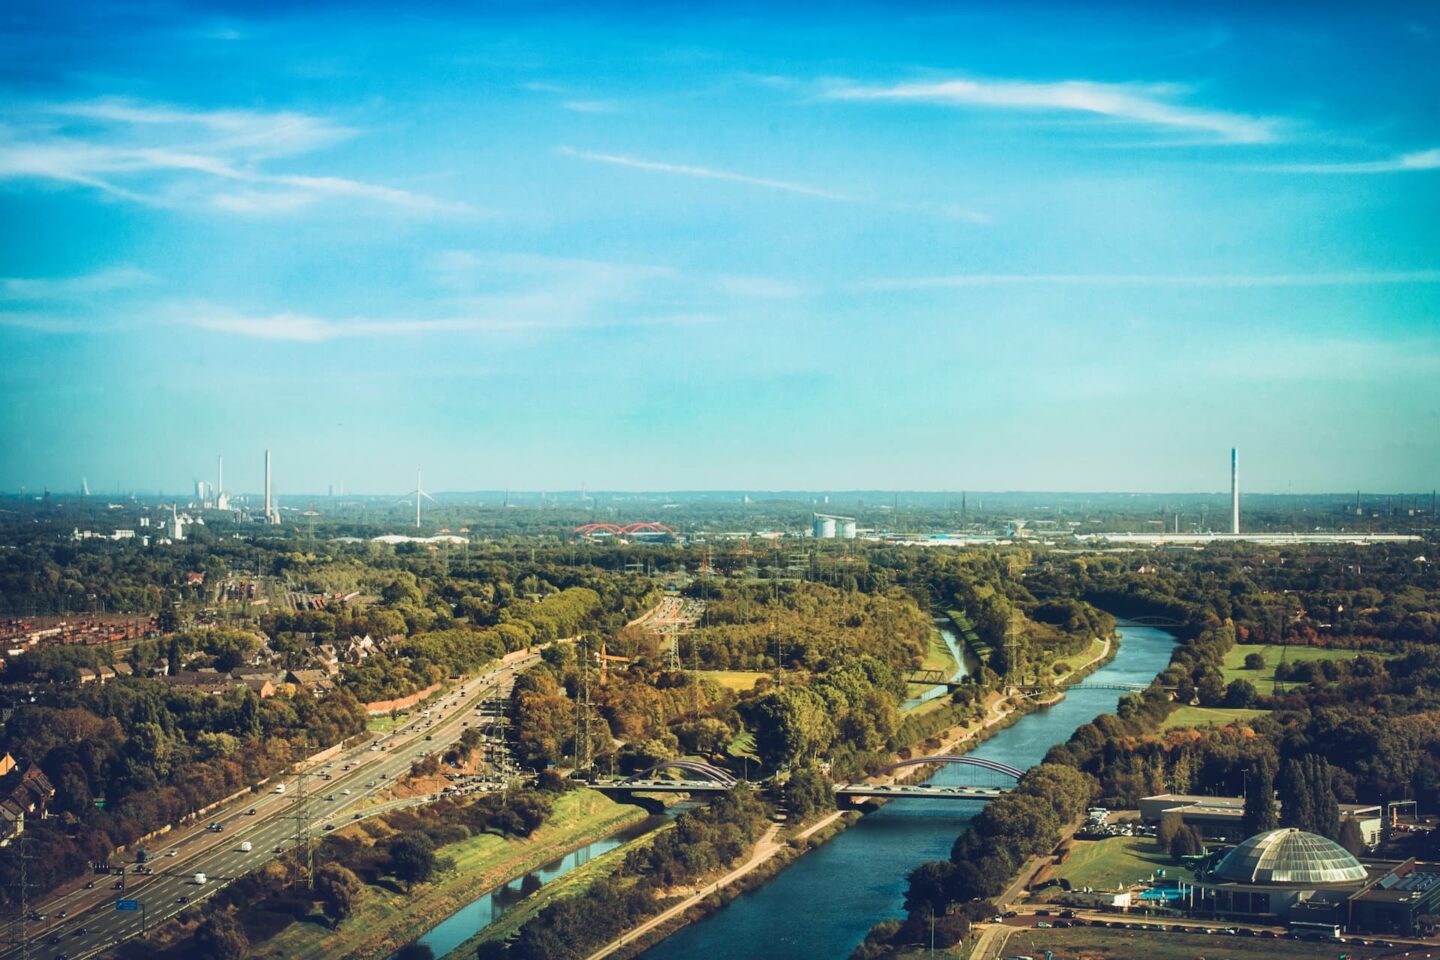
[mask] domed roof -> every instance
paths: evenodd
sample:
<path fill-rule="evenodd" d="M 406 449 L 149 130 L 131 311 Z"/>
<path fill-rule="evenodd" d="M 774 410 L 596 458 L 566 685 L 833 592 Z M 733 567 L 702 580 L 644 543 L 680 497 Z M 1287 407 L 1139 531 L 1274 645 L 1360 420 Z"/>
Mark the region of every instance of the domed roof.
<path fill-rule="evenodd" d="M 1243 883 L 1322 884 L 1353 882 L 1365 879 L 1368 873 L 1357 859 L 1336 843 L 1322 836 L 1289 828 L 1263 832 L 1247 839 L 1227 853 L 1219 862 L 1213 872 L 1218 878 Z"/>

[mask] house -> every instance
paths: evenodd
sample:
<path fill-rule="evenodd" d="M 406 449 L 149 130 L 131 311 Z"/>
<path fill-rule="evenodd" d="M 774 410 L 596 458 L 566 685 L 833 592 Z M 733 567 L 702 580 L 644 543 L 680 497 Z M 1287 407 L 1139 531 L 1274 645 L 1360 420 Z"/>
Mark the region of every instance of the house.
<path fill-rule="evenodd" d="M 327 691 L 333 688 L 333 684 L 328 673 L 322 670 L 309 669 L 291 670 L 286 678 L 290 681 L 315 693 Z"/>
<path fill-rule="evenodd" d="M 359 664 L 379 650 L 371 635 L 367 634 L 358 638 L 353 637 L 347 641 L 342 657 L 346 663 Z"/>
<path fill-rule="evenodd" d="M 0 803 L 0 847 L 6 846 L 16 837 L 23 833 L 25 825 L 25 814 L 23 808 L 8 799 Z"/>

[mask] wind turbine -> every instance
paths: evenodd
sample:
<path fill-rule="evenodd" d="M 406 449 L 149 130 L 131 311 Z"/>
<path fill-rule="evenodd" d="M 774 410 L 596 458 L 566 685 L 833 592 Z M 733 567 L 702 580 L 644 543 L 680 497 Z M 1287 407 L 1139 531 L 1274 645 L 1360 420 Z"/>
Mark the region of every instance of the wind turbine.
<path fill-rule="evenodd" d="M 433 503 L 437 502 L 433 497 L 423 490 L 421 479 L 421 470 L 417 466 L 417 484 L 415 489 L 405 496 L 409 497 L 412 496 L 415 498 L 415 525 L 418 530 L 421 525 L 421 498 L 429 500 Z"/>

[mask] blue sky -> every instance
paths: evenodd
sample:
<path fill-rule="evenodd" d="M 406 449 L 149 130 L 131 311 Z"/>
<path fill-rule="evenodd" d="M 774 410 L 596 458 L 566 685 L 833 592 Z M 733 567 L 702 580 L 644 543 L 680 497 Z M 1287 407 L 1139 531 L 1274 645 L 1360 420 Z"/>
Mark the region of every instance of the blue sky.
<path fill-rule="evenodd" d="M 426 5 L 17 3 L 0 14 L 0 489 L 183 489 L 226 454 L 228 488 L 256 490 L 267 445 L 282 492 L 410 490 L 418 463 L 431 490 L 795 488 L 1218 490 L 1228 485 L 1228 447 L 1241 446 L 1250 490 L 1431 490 L 1440 473 L 1440 16 L 1433 4 L 1250 9 L 1251 5 L 847 5 L 822 15 L 807 6 L 501 6 L 464 15 Z"/>

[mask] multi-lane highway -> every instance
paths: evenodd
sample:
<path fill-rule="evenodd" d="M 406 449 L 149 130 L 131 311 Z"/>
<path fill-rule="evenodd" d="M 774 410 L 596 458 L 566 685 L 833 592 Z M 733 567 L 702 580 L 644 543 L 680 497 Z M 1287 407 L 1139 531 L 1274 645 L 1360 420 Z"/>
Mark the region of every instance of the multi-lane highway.
<path fill-rule="evenodd" d="M 296 830 L 296 795 L 301 783 L 292 775 L 198 823 L 147 843 L 149 875 L 130 865 L 124 876 L 95 876 L 92 884 L 54 897 L 32 908 L 44 918 L 27 924 L 32 956 L 48 960 L 89 958 L 141 932 L 142 921 L 147 930 L 211 895 L 232 880 L 254 870 L 294 845 Z M 428 797 L 374 803 L 373 796 L 407 773 L 416 758 L 448 748 L 469 727 L 484 723 L 477 707 L 488 698 L 508 695 L 516 674 L 539 662 L 539 655 L 518 651 L 484 674 L 455 686 L 399 727 L 375 741 L 344 752 L 303 772 L 312 837 L 360 819 L 401 806 L 424 802 Z M 139 900 L 144 912 L 116 910 L 118 899 Z M 20 956 L 18 944 L 0 953 L 2 960 Z"/>

